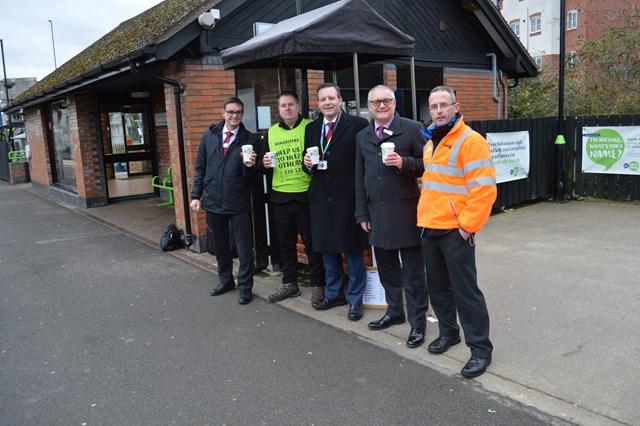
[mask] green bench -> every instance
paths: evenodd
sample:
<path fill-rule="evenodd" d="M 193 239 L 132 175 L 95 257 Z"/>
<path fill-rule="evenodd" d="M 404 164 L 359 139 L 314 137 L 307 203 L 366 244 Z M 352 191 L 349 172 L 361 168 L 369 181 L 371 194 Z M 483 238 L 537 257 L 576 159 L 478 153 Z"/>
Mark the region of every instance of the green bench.
<path fill-rule="evenodd" d="M 157 207 L 162 207 L 167 206 L 174 205 L 174 191 L 171 173 L 171 167 L 169 167 L 166 174 L 162 175 L 154 176 L 152 179 L 152 186 L 161 189 L 168 190 L 170 198 L 169 201 L 163 203 L 159 203 Z"/>
<path fill-rule="evenodd" d="M 8 158 L 10 162 L 24 162 L 28 161 L 28 158 L 25 150 L 18 150 L 16 151 L 10 151 L 8 154 Z"/>

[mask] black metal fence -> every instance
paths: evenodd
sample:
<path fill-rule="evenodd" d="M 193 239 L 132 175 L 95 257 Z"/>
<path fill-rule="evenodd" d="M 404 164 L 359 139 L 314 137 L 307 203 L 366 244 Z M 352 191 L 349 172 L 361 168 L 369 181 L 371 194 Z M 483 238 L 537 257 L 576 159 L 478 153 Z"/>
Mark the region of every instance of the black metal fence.
<path fill-rule="evenodd" d="M 556 158 L 558 154 L 555 143 L 558 125 L 557 118 L 553 117 L 544 118 L 495 120 L 466 122 L 474 129 L 486 137 L 486 133 L 529 131 L 530 155 L 530 170 L 527 179 L 498 184 L 498 197 L 493 209 L 502 209 L 533 201 L 557 198 Z M 623 201 L 640 201 L 640 175 L 600 174 L 582 173 L 582 130 L 584 126 L 640 126 L 640 116 L 603 116 L 565 117 L 564 134 L 566 140 L 564 166 L 564 193 L 569 197 L 590 197 Z"/>

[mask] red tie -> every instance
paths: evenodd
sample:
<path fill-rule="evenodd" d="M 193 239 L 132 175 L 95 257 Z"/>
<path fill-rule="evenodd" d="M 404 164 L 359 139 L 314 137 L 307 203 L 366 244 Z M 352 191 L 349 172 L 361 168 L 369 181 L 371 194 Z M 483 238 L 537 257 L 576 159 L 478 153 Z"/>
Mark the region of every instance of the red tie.
<path fill-rule="evenodd" d="M 334 122 L 328 122 L 326 125 L 327 129 L 325 133 L 325 139 L 328 143 L 330 141 L 332 136 L 333 130 Z"/>
<path fill-rule="evenodd" d="M 229 131 L 228 130 L 225 134 L 226 136 L 223 143 L 223 155 L 226 155 L 231 137 L 233 133 Z"/>

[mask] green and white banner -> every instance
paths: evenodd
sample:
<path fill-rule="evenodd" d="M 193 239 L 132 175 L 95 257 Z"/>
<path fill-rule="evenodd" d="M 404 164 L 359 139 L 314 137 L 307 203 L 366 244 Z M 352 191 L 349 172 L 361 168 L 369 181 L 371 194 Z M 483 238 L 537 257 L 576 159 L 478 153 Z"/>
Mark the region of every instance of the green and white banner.
<path fill-rule="evenodd" d="M 500 183 L 523 179 L 528 177 L 530 161 L 529 131 L 519 131 L 517 132 L 493 133 L 487 133 L 487 140 L 490 146 L 494 165 L 496 169 L 496 182 Z"/>
<path fill-rule="evenodd" d="M 609 127 L 582 127 L 582 173 L 620 174 L 636 175 L 640 173 L 639 169 L 640 161 L 640 126 L 614 126 Z"/>

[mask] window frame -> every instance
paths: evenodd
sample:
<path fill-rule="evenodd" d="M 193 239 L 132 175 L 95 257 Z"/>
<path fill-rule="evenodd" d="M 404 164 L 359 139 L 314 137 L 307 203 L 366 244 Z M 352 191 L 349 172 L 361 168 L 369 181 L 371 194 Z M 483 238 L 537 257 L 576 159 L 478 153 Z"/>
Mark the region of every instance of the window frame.
<path fill-rule="evenodd" d="M 517 20 L 512 20 L 509 24 L 510 27 L 513 33 L 518 37 L 520 37 L 520 23 L 521 23 L 520 19 L 515 19 Z M 517 28 L 517 32 L 516 30 Z"/>
<path fill-rule="evenodd" d="M 567 16 L 566 29 L 567 31 L 577 29 L 578 27 L 578 13 L 577 9 L 572 9 L 567 12 Z"/>
<path fill-rule="evenodd" d="M 529 34 L 532 35 L 539 35 L 542 31 L 542 24 L 541 13 L 537 13 L 529 16 Z M 534 21 L 537 23 L 536 28 L 536 30 L 534 30 Z"/>

